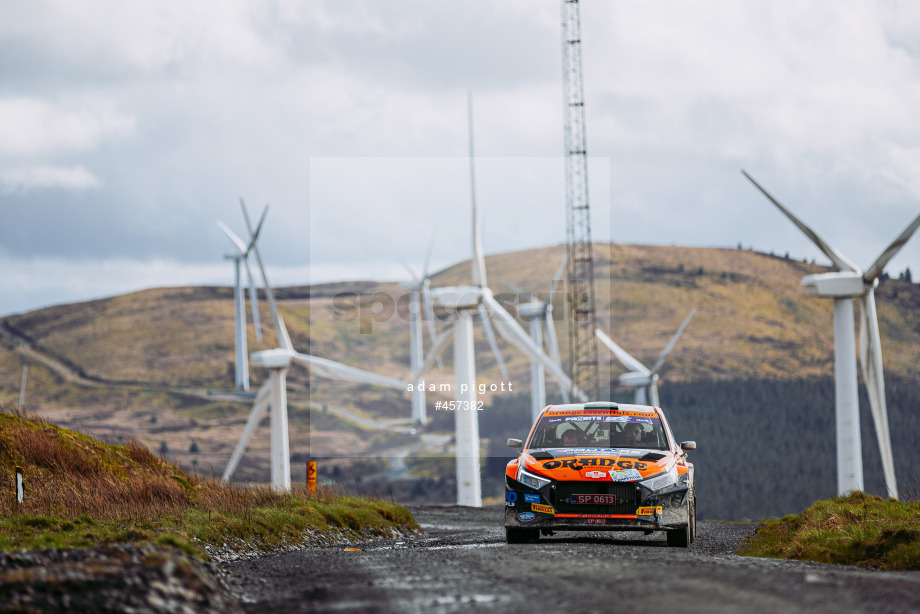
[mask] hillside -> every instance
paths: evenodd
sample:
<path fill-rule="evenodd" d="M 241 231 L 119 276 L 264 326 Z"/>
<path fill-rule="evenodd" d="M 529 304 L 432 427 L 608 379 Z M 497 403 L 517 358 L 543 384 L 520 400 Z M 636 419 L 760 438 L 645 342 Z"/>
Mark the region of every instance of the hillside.
<path fill-rule="evenodd" d="M 186 466 L 208 473 L 220 473 L 249 413 L 250 401 L 223 394 L 233 389 L 233 304 L 231 288 L 158 288 L 106 299 L 49 308 L 0 319 L 0 399 L 17 402 L 23 361 L 30 365 L 26 406 L 54 421 L 120 442 L 129 435 Z M 692 307 L 696 314 L 662 371 L 662 400 L 668 384 L 745 380 L 807 380 L 833 377 L 832 301 L 805 297 L 799 285 L 802 276 L 828 270 L 824 267 L 746 250 L 610 244 L 595 247 L 599 323 L 613 338 L 643 363 L 651 365 Z M 395 283 L 352 282 L 278 289 L 279 304 L 296 349 L 400 378 L 408 377 L 408 294 Z M 341 468 L 370 476 L 386 470 L 379 459 L 412 442 L 408 434 L 363 428 L 338 408 L 376 420 L 409 419 L 408 394 L 314 378 L 302 368 L 293 367 L 288 376 L 295 480 L 306 455 L 337 458 Z M 920 286 L 886 278 L 876 290 L 886 375 L 907 385 L 920 381 Z M 544 297 L 565 250 L 563 245 L 486 257 L 490 286 L 501 302 L 513 306 L 519 298 L 503 284 L 505 280 Z M 263 479 L 267 472 L 267 429 L 254 437 L 240 470 L 240 479 Z M 529 360 L 502 341 L 502 351 L 516 396 L 529 394 Z M 477 380 L 489 384 L 502 380 L 482 333 L 477 331 Z M 470 282 L 468 260 L 435 274 L 433 287 Z M 249 344 L 252 351 L 276 346 L 266 303 L 262 302 L 264 337 L 259 345 L 249 323 Z M 562 292 L 553 299 L 562 354 L 568 354 Z M 23 351 L 22 344 L 62 362 L 74 375 L 58 372 Z M 624 369 L 601 347 L 602 373 L 614 380 Z M 449 348 L 444 372 L 431 371 L 429 382 L 452 382 Z M 252 370 L 254 389 L 267 374 Z M 439 419 L 444 433 L 453 431 L 449 420 Z M 429 395 L 429 414 L 435 401 L 448 396 Z M 498 400 L 487 395 L 487 407 Z"/>
<path fill-rule="evenodd" d="M 799 285 L 802 276 L 828 270 L 823 267 L 744 250 L 605 244 L 595 246 L 599 322 L 617 342 L 641 360 L 652 362 L 691 308 L 699 309 L 668 364 L 666 377 L 677 381 L 711 377 L 797 377 L 824 376 L 832 373 L 832 301 L 805 297 Z M 119 382 L 225 389 L 232 380 L 233 342 L 232 289 L 204 287 L 155 289 L 90 302 L 58 306 L 4 318 L 1 323 L 90 377 Z M 398 375 L 408 373 L 407 293 L 395 283 L 356 282 L 280 289 L 279 302 L 296 348 L 340 361 L 359 358 L 369 368 Z M 882 281 L 877 292 L 886 371 L 909 378 L 919 377 L 913 366 L 920 357 L 920 286 L 890 279 Z M 486 260 L 491 287 L 501 300 L 512 305 L 518 299 L 503 283 L 504 279 L 544 297 L 563 254 L 563 246 L 488 256 Z M 469 282 L 469 262 L 462 262 L 433 276 L 433 287 Z M 566 341 L 562 292 L 558 292 L 554 304 L 561 345 Z M 257 346 L 250 321 L 250 348 L 259 349 L 275 347 L 274 334 L 267 325 L 263 343 Z M 504 358 L 520 368 L 528 361 L 506 346 Z M 478 368 L 487 372 L 495 365 L 486 356 Z M 261 314 L 263 323 L 271 323 L 264 300 Z M 5 392 L 16 377 L 3 377 Z"/>

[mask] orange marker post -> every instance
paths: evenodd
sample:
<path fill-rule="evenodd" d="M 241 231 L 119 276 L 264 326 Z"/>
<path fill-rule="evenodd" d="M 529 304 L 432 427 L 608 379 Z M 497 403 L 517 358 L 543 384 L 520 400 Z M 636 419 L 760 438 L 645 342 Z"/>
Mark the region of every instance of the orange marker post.
<path fill-rule="evenodd" d="M 306 482 L 308 491 L 315 494 L 317 489 L 317 465 L 316 461 L 307 461 Z"/>

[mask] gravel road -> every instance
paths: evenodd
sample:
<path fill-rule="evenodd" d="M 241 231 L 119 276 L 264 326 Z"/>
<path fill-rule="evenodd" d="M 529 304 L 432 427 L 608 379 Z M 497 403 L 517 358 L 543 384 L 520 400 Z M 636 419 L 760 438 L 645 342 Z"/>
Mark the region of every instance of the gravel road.
<path fill-rule="evenodd" d="M 359 545 L 361 551 L 346 551 L 344 546 L 299 551 L 225 563 L 220 566 L 231 592 L 248 612 L 421 612 L 602 611 L 757 612 L 920 612 L 920 572 L 883 572 L 800 562 L 734 556 L 737 543 L 753 529 L 748 525 L 700 522 L 696 542 L 687 550 L 666 547 L 663 534 L 619 533 L 560 533 L 531 544 L 505 545 L 501 506 L 478 509 L 442 506 L 409 507 L 426 534 L 405 541 Z"/>

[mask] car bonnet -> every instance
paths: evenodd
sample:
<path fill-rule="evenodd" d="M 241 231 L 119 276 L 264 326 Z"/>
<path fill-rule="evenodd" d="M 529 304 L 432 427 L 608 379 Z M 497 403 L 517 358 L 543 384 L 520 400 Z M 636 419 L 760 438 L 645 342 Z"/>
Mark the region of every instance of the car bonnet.
<path fill-rule="evenodd" d="M 523 453 L 520 460 L 522 466 L 529 471 L 559 481 L 633 481 L 657 475 L 669 469 L 676 461 L 674 453 L 666 450 L 603 448 L 550 448 L 543 450 L 528 450 Z"/>

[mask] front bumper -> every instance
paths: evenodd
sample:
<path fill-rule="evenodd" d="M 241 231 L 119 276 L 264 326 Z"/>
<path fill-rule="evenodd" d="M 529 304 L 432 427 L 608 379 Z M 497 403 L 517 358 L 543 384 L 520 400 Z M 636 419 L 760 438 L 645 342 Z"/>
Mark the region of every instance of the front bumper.
<path fill-rule="evenodd" d="M 634 530 L 670 530 L 689 526 L 689 507 L 686 500 L 692 495 L 692 485 L 683 484 L 659 491 L 651 492 L 635 483 L 608 483 L 587 482 L 551 483 L 537 490 L 506 476 L 506 503 L 504 517 L 504 526 L 514 528 L 532 528 L 552 530 L 613 530 L 617 531 Z M 584 488 L 617 488 L 617 505 L 576 506 L 568 504 L 560 494 L 581 488 L 583 483 Z"/>

